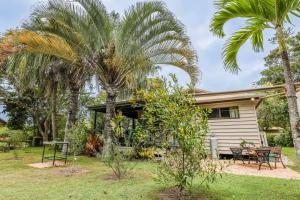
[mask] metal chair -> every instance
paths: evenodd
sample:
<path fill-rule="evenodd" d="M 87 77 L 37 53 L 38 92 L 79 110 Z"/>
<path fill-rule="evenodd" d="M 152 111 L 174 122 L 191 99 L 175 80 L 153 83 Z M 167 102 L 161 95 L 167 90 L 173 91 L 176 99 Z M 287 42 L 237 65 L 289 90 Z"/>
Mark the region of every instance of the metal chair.
<path fill-rule="evenodd" d="M 242 154 L 243 150 L 244 149 L 240 148 L 233 147 L 229 149 L 231 150 L 233 156 L 234 164 L 236 160 L 242 160 L 242 161 L 244 165 L 244 159 Z"/>
<path fill-rule="evenodd" d="M 271 150 L 270 153 L 270 157 L 273 158 L 274 158 L 275 165 L 275 169 L 277 168 L 276 163 L 280 161 L 284 168 L 286 168 L 286 167 L 283 162 L 282 160 L 281 151 L 282 153 L 282 148 L 280 147 L 271 147 L 270 150 Z"/>
<path fill-rule="evenodd" d="M 269 162 L 270 149 L 256 149 L 257 157 L 259 165 L 259 169 L 258 170 L 262 169 L 261 168 L 261 165 L 264 163 L 268 164 L 270 168 L 271 171 L 272 169 L 272 168 Z"/>
<path fill-rule="evenodd" d="M 246 149 L 247 153 L 246 154 L 248 157 L 248 164 L 250 164 L 250 160 L 255 160 L 257 164 L 258 161 L 257 154 L 254 147 L 247 147 Z"/>

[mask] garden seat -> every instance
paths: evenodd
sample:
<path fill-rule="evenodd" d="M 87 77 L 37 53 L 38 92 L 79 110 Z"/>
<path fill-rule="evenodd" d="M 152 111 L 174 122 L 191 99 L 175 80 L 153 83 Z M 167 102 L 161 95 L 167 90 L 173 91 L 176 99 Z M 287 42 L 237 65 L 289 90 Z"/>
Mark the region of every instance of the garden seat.
<path fill-rule="evenodd" d="M 257 149 L 254 151 L 256 151 L 258 163 L 259 163 L 259 167 L 258 171 L 259 170 L 261 169 L 261 165 L 265 163 L 268 164 L 268 165 L 272 171 L 272 168 L 269 162 L 270 151 L 272 150 L 268 149 Z"/>
<path fill-rule="evenodd" d="M 250 160 L 255 160 L 257 164 L 258 160 L 257 154 L 254 147 L 247 147 L 246 150 L 247 151 L 246 154 L 248 157 L 248 164 L 250 164 Z"/>
<path fill-rule="evenodd" d="M 233 156 L 234 164 L 236 160 L 242 160 L 242 161 L 244 165 L 244 160 L 242 152 L 243 152 L 243 149 L 241 148 L 234 147 L 230 148 L 231 151 Z"/>
<path fill-rule="evenodd" d="M 281 151 L 282 153 L 282 148 L 280 147 L 271 147 L 270 150 L 270 158 L 274 158 L 275 165 L 275 169 L 277 168 L 276 163 L 280 161 L 284 168 L 286 168 L 286 167 L 283 162 L 282 160 L 282 156 L 280 155 L 282 155 Z"/>

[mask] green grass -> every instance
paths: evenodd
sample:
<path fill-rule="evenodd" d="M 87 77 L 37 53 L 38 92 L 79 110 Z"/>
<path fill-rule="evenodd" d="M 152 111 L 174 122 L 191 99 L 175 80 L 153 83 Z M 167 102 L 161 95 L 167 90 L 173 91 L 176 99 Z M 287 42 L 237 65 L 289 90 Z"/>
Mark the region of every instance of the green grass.
<path fill-rule="evenodd" d="M 287 166 L 290 168 L 294 170 L 299 172 L 300 174 L 300 169 L 298 159 L 297 161 L 295 149 L 294 147 L 285 147 L 282 149 L 282 153 L 288 157 L 288 159 L 294 163 L 294 166 Z"/>
<path fill-rule="evenodd" d="M 156 164 L 152 162 L 137 162 L 132 177 L 120 181 L 103 179 L 109 174 L 111 174 L 111 170 L 98 160 L 94 158 L 79 157 L 76 166 L 89 172 L 72 175 L 61 174 L 62 171 L 71 169 L 70 164 L 65 167 L 42 169 L 31 168 L 27 164 L 41 161 L 41 148 L 34 148 L 28 153 L 21 152 L 20 156 L 24 158 L 20 160 L 14 160 L 12 152 L 8 153 L 0 153 L 0 199 L 10 200 L 11 199 L 18 200 L 24 199 L 28 200 L 35 199 L 53 199 L 57 200 L 64 199 L 99 199 L 120 200 L 127 199 L 131 200 L 150 199 L 157 199 L 157 195 L 158 191 L 168 186 L 159 183 L 154 180 L 156 167 Z M 224 200 L 228 200 L 235 199 L 239 200 L 256 199 L 268 200 L 275 199 L 286 200 L 300 199 L 300 181 L 258 177 L 254 177 L 231 175 L 227 174 L 220 178 L 212 185 L 208 188 L 199 185 L 199 180 L 195 180 L 195 186 L 192 191 L 200 194 L 207 199 Z"/>

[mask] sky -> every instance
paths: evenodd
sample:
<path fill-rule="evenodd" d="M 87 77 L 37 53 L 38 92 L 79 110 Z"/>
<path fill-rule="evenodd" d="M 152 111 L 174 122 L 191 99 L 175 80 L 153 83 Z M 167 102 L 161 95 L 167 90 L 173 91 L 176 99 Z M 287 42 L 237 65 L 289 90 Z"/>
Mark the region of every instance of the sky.
<path fill-rule="evenodd" d="M 227 33 L 227 37 L 221 39 L 212 35 L 209 30 L 209 25 L 213 15 L 216 10 L 213 4 L 213 0 L 164 0 L 167 6 L 186 27 L 186 32 L 190 37 L 194 48 L 196 49 L 198 57 L 198 65 L 202 73 L 197 87 L 212 91 L 218 91 L 242 89 L 253 87 L 253 83 L 257 81 L 260 77 L 260 73 L 264 68 L 264 58 L 274 46 L 267 40 L 273 37 L 273 32 L 268 30 L 265 34 L 265 45 L 264 52 L 258 53 L 253 52 L 250 43 L 248 43 L 242 47 L 238 56 L 238 61 L 241 71 L 238 75 L 232 74 L 224 70 L 221 56 L 222 48 L 228 36 L 236 30 L 243 26 L 243 21 L 239 20 L 235 20 L 225 25 L 225 33 Z M 18 27 L 29 15 L 36 3 L 41 2 L 41 0 L 0 0 L 0 33 L 4 32 L 8 29 Z M 102 1 L 106 6 L 109 12 L 114 10 L 122 14 L 122 12 L 138 0 L 104 0 Z M 189 77 L 185 72 L 173 67 L 164 67 L 161 74 L 166 75 L 170 73 L 175 73 L 179 80 L 182 85 L 189 83 Z M 299 31 L 300 20 L 294 20 L 294 32 Z"/>

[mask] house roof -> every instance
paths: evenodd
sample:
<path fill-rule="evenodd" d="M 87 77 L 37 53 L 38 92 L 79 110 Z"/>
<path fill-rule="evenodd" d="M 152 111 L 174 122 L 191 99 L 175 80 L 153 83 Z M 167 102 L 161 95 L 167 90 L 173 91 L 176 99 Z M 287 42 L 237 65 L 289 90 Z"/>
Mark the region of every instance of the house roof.
<path fill-rule="evenodd" d="M 215 103 L 239 101 L 250 100 L 254 102 L 258 106 L 262 99 L 267 96 L 266 91 L 281 89 L 285 89 L 285 85 L 276 85 L 278 86 L 263 87 L 255 88 L 240 90 L 236 90 L 217 92 L 212 92 L 205 90 L 201 89 L 197 89 L 193 91 L 197 102 L 197 104 L 206 104 Z M 122 102 L 117 102 L 116 106 L 116 110 L 120 110 L 125 115 L 136 119 L 138 115 L 138 111 L 143 109 L 144 102 L 142 101 L 137 102 L 134 104 L 129 101 L 120 101 Z M 105 113 L 106 109 L 105 103 L 100 105 L 92 106 L 88 106 L 88 110 L 93 110 L 99 112 Z M 300 83 L 296 83 L 294 87 L 300 87 Z"/>
<path fill-rule="evenodd" d="M 251 100 L 255 102 L 257 107 L 258 106 L 263 98 L 267 97 L 267 91 L 282 90 L 286 89 L 284 84 L 280 85 L 264 87 L 260 87 L 247 89 L 239 90 L 233 90 L 227 91 L 215 92 L 199 93 L 195 92 L 195 99 L 196 97 L 198 103 L 200 104 L 204 104 L 222 102 L 236 101 L 243 100 Z M 296 83 L 294 84 L 296 88 L 300 88 L 300 83 Z"/>
<path fill-rule="evenodd" d="M 122 114 L 128 117 L 137 119 L 139 114 L 139 111 L 143 109 L 144 105 L 144 102 L 142 101 L 138 101 L 134 103 L 129 101 L 121 101 L 116 103 L 116 107 L 115 109 L 122 112 Z M 106 111 L 106 104 L 99 104 L 101 105 L 88 106 L 88 109 L 91 110 L 98 112 L 105 113 Z"/>

